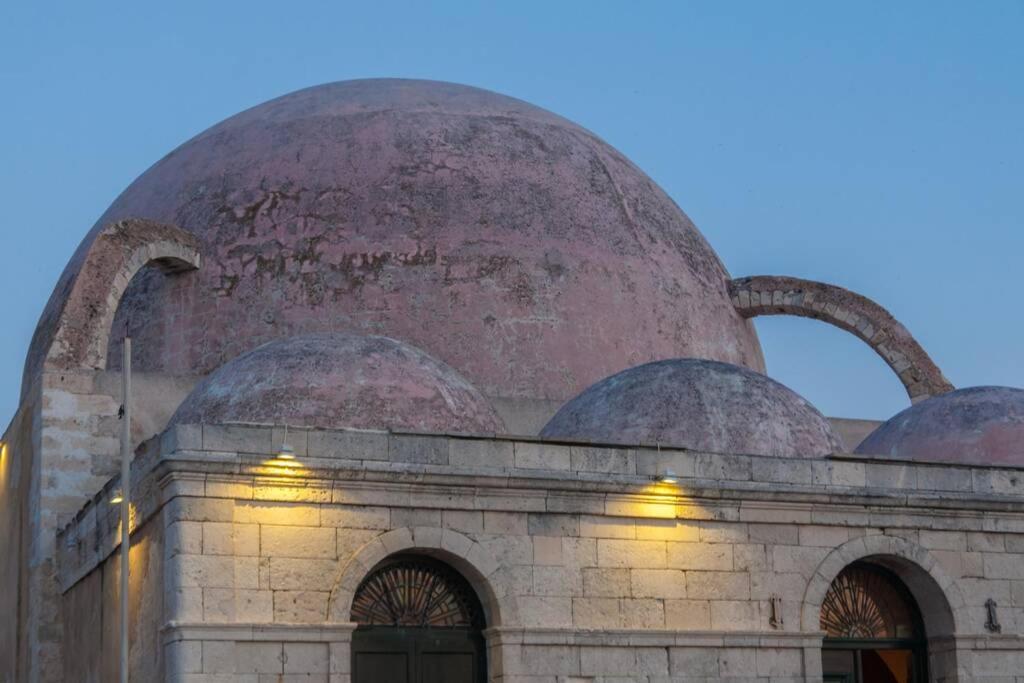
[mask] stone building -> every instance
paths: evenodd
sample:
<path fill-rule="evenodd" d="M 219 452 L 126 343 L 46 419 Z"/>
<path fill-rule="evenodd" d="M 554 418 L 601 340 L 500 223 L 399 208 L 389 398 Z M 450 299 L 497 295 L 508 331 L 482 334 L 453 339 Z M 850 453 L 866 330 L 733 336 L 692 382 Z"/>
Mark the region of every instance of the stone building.
<path fill-rule="evenodd" d="M 731 278 L 701 234 L 666 194 L 615 149 L 573 123 L 520 101 L 468 87 L 421 81 L 380 80 L 337 83 L 295 92 L 227 119 L 170 153 L 135 181 L 97 222 L 69 263 L 40 319 L 26 362 L 20 406 L 0 446 L 2 558 L 0 681 L 113 681 L 118 676 L 119 506 L 118 450 L 122 338 L 133 337 L 130 658 L 132 680 L 202 683 L 317 681 L 564 683 L 752 681 L 1024 681 L 1024 390 L 989 387 L 954 390 L 911 334 L 878 304 L 835 286 L 780 277 Z M 898 374 L 913 405 L 884 424 L 825 418 L 803 398 L 767 377 L 751 316 L 806 315 L 843 328 L 870 344 Z"/>

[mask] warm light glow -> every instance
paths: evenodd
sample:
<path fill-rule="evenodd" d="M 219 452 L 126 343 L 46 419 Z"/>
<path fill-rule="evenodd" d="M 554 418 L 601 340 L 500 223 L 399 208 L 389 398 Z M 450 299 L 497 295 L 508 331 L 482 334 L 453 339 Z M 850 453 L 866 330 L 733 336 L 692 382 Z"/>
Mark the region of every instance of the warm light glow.
<path fill-rule="evenodd" d="M 110 504 L 119 504 L 123 502 L 123 497 L 120 491 L 116 491 L 110 500 Z"/>
<path fill-rule="evenodd" d="M 659 473 L 657 480 L 658 482 L 668 484 L 674 484 L 678 482 L 678 478 L 672 469 L 668 468 Z"/>
<path fill-rule="evenodd" d="M 282 460 L 294 460 L 296 456 L 295 457 L 295 452 L 293 447 L 287 443 L 283 443 L 279 450 L 277 455 L 277 459 Z"/>

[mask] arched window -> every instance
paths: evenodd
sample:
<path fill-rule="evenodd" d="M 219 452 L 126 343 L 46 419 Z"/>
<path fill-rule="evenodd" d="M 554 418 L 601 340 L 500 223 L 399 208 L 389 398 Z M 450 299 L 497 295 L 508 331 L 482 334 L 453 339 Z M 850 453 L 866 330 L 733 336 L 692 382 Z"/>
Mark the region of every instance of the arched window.
<path fill-rule="evenodd" d="M 476 593 L 465 578 L 449 566 L 433 558 L 409 554 L 402 554 L 388 558 L 372 570 L 355 591 L 350 618 L 358 624 L 352 640 L 353 683 L 376 683 L 382 681 L 393 683 L 481 683 L 486 680 L 486 658 L 482 630 L 485 626 L 484 613 Z"/>
<path fill-rule="evenodd" d="M 866 681 L 882 683 L 913 683 L 926 680 L 925 630 L 917 606 L 905 585 L 891 572 L 874 564 L 859 562 L 846 567 L 833 581 L 822 603 L 819 628 L 826 634 L 823 644 L 823 680 L 847 683 Z"/>

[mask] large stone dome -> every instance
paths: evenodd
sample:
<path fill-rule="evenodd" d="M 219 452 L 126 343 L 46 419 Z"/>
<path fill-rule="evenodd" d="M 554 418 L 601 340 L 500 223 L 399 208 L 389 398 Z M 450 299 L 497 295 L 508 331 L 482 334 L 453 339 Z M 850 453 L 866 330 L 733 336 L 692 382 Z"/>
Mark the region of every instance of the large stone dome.
<path fill-rule="evenodd" d="M 505 432 L 501 419 L 477 390 L 454 370 L 417 349 L 387 337 L 331 333 L 294 337 L 267 343 L 225 364 L 199 383 L 174 414 L 170 423 L 226 423 L 237 422 L 283 424 L 328 428 L 362 428 L 443 432 L 450 431 L 484 434 Z"/>
<path fill-rule="evenodd" d="M 336 330 L 382 334 L 408 341 L 451 364 L 488 395 L 565 400 L 601 377 L 648 360 L 682 355 L 715 359 L 762 369 L 764 360 L 752 326 L 735 312 L 726 292 L 726 270 L 699 232 L 669 197 L 625 157 L 591 133 L 562 118 L 518 100 L 471 87 L 427 81 L 367 80 L 328 84 L 292 93 L 233 116 L 182 145 L 150 168 L 122 193 L 79 247 L 48 304 L 30 351 L 27 376 L 34 376 L 53 334 L 53 325 L 91 241 L 102 226 L 131 216 L 178 225 L 199 238 L 204 263 L 198 272 L 172 279 L 145 272 L 132 283 L 119 309 L 114 330 L 126 324 L 136 343 L 138 369 L 202 375 L 264 341 L 298 334 Z M 110 367 L 118 365 L 118 348 L 111 344 Z"/>
<path fill-rule="evenodd" d="M 783 385 L 761 374 L 731 364 L 697 359 L 669 359 L 634 367 L 607 378 L 589 388 L 563 406 L 541 432 L 541 437 L 609 443 L 665 445 L 707 452 L 796 457 L 823 456 L 841 449 L 826 418 L 804 399 Z"/>
<path fill-rule="evenodd" d="M 902 411 L 875 429 L 855 450 L 862 455 L 977 465 L 995 465 L 1024 466 L 1024 390 L 1009 387 L 981 386 L 960 389 L 927 399 Z"/>

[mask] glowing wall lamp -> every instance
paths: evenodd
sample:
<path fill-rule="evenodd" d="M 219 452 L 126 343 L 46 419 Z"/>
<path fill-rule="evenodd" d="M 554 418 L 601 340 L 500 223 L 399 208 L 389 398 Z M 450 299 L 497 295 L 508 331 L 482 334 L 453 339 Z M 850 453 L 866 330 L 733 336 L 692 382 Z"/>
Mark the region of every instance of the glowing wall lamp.
<path fill-rule="evenodd" d="M 288 425 L 284 424 L 284 435 L 281 446 L 278 450 L 276 457 L 280 460 L 295 460 L 295 449 L 287 442 Z"/>
<path fill-rule="evenodd" d="M 122 503 L 124 499 L 121 490 L 116 490 L 110 500 L 110 504 L 115 505 Z"/>
<path fill-rule="evenodd" d="M 660 470 L 656 478 L 658 482 L 666 484 L 674 484 L 678 482 L 678 477 L 672 469 L 667 467 Z"/>

